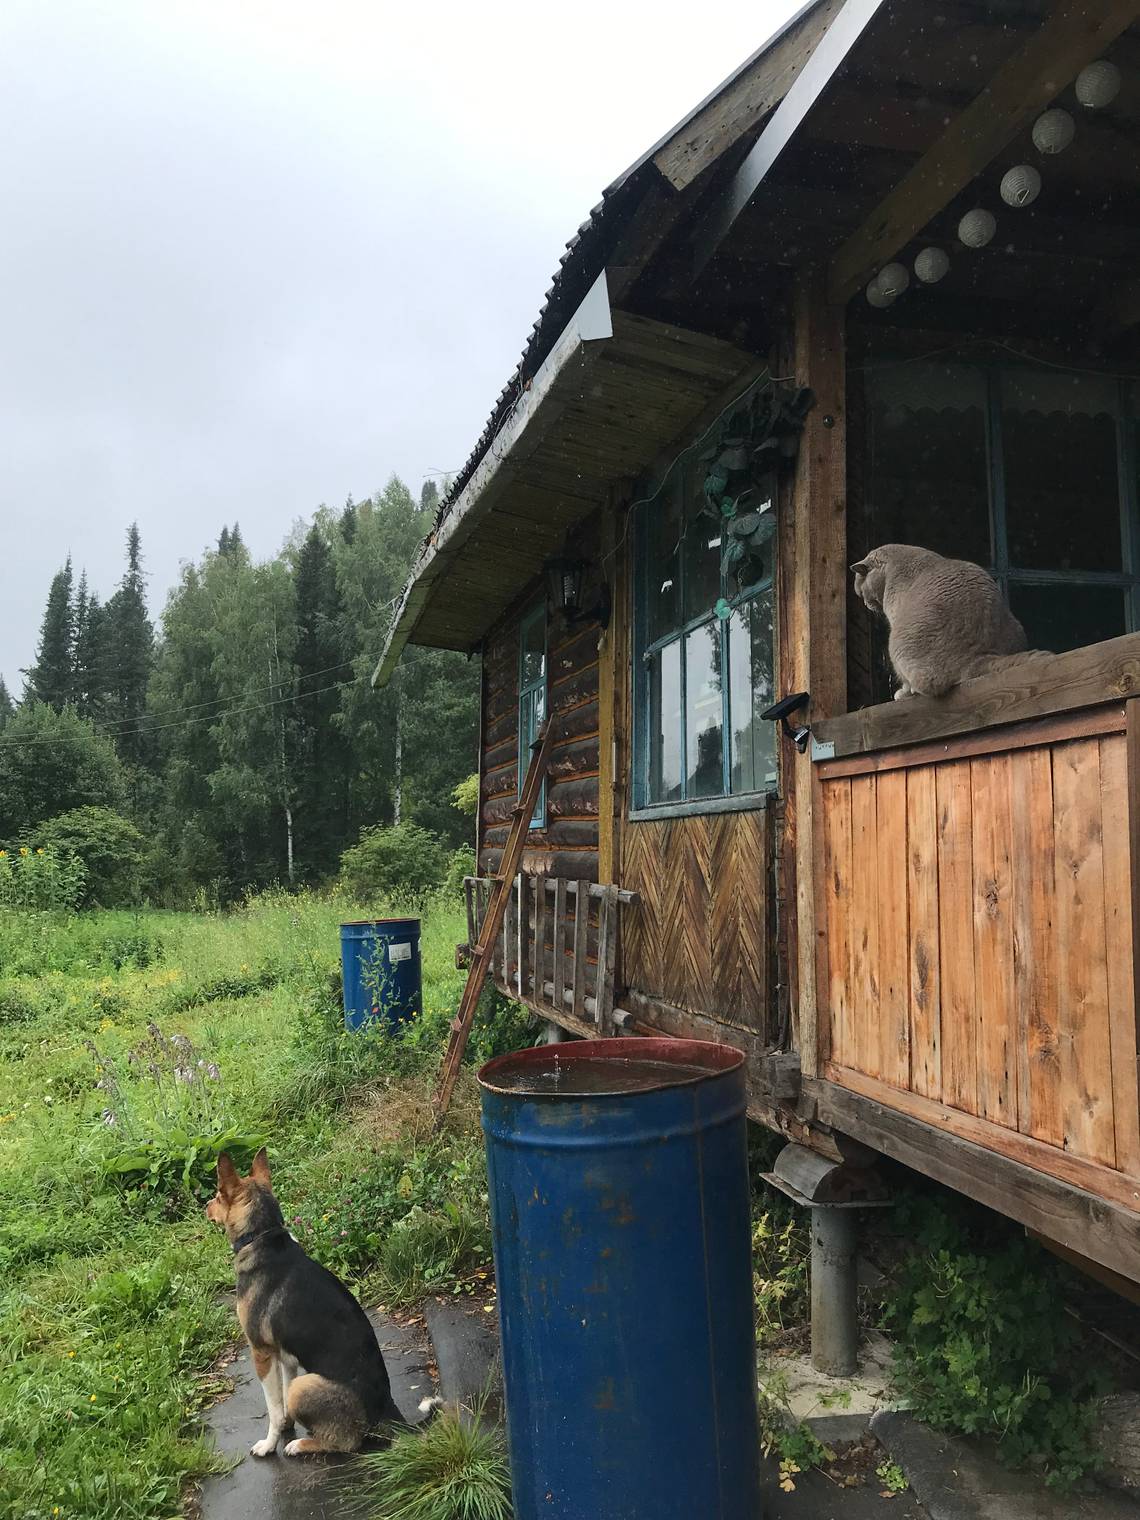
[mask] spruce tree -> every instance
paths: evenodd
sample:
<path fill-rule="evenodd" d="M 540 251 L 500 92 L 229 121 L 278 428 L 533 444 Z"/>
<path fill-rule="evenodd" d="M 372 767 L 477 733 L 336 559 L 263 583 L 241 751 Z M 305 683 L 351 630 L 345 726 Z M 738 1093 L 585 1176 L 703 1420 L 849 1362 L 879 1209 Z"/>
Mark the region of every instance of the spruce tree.
<path fill-rule="evenodd" d="M 297 758 L 297 854 L 302 873 L 311 877 L 331 872 L 348 841 L 344 837 L 350 755 L 336 717 L 340 702 L 338 683 L 353 673 L 343 662 L 342 612 L 332 551 L 318 524 L 313 523 L 302 545 L 295 569 L 296 644 L 294 654 L 297 700 L 290 715 Z"/>
<path fill-rule="evenodd" d="M 421 488 L 419 507 L 421 511 L 429 513 L 434 517 L 439 504 L 439 489 L 437 484 L 432 478 L 424 482 Z"/>
<path fill-rule="evenodd" d="M 81 620 L 77 615 L 77 623 L 74 654 L 74 702 L 81 716 L 102 720 L 108 703 L 110 678 L 105 636 L 105 612 L 96 594 L 88 593 Z"/>
<path fill-rule="evenodd" d="M 0 675 L 0 729 L 3 729 L 6 724 L 15 714 L 15 707 L 3 677 Z"/>
<path fill-rule="evenodd" d="M 223 556 L 229 552 L 230 542 L 230 535 L 228 525 L 223 525 L 217 544 L 217 553 Z"/>
<path fill-rule="evenodd" d="M 106 718 L 115 725 L 114 735 L 120 756 L 131 763 L 142 764 L 146 753 L 145 735 L 141 731 L 145 711 L 147 690 L 153 664 L 154 631 L 147 611 L 138 526 L 132 523 L 127 538 L 127 569 L 118 589 L 108 603 L 102 618 L 110 680 Z"/>
<path fill-rule="evenodd" d="M 72 600 L 72 568 L 69 554 L 64 568 L 55 575 L 51 584 L 34 665 L 26 673 L 25 699 L 45 703 L 59 713 L 72 697 L 74 630 L 74 610 Z"/>
<path fill-rule="evenodd" d="M 338 525 L 341 538 L 345 544 L 351 545 L 355 538 L 357 527 L 357 508 L 350 494 L 340 516 Z"/>

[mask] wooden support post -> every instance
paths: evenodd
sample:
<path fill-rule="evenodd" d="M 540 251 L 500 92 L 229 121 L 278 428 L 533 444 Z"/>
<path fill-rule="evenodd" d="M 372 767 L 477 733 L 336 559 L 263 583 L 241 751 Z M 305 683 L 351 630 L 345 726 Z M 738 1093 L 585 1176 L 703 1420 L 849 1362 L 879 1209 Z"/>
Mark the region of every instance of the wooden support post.
<path fill-rule="evenodd" d="M 524 873 L 519 873 L 517 881 L 517 994 L 520 1002 L 529 995 L 528 964 L 527 952 L 530 934 L 529 903 L 531 880 Z"/>
<path fill-rule="evenodd" d="M 587 940 L 589 905 L 589 896 L 582 882 L 578 882 L 575 894 L 575 906 L 573 958 L 572 1014 L 577 1019 L 584 1018 L 585 982 L 587 971 Z"/>
<path fill-rule="evenodd" d="M 555 894 L 553 936 L 553 966 L 552 970 L 553 1000 L 554 1007 L 561 1013 L 564 1005 L 565 975 L 565 946 L 567 906 L 567 881 L 559 877 L 555 884 Z"/>
<path fill-rule="evenodd" d="M 812 387 L 817 401 L 807 419 L 800 447 L 793 497 L 793 583 L 790 604 L 793 624 L 784 647 L 790 669 L 780 677 L 784 691 L 807 690 L 810 694 L 809 721 L 843 712 L 846 707 L 846 652 L 845 311 L 828 303 L 823 270 L 810 270 L 798 278 L 794 306 L 796 382 Z M 827 1019 L 817 983 L 817 957 L 826 947 L 823 924 L 818 920 L 816 898 L 818 821 L 815 815 L 818 787 L 810 752 L 799 753 L 786 746 L 793 773 L 797 980 L 798 1002 L 794 1024 L 804 1076 L 818 1074 L 820 1024 Z"/>
<path fill-rule="evenodd" d="M 614 820 L 615 816 L 614 801 L 614 707 L 616 686 L 621 677 L 616 668 L 616 651 L 620 638 L 620 617 L 611 616 L 610 626 L 600 634 L 598 653 L 598 882 L 607 883 L 615 881 Z M 601 514 L 602 571 L 604 580 L 611 589 L 611 603 L 615 573 L 615 513 L 611 503 L 607 503 Z"/>
<path fill-rule="evenodd" d="M 599 920 L 597 960 L 596 1007 L 595 1017 L 598 1035 L 604 1037 L 614 1034 L 614 979 L 617 919 L 617 889 L 611 885 L 606 887 L 599 901 Z"/>

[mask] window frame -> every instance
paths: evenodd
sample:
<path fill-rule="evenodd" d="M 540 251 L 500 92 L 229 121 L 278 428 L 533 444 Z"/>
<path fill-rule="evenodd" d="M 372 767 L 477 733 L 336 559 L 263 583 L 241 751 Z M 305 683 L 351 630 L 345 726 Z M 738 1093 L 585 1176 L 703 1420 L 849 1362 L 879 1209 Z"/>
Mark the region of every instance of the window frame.
<path fill-rule="evenodd" d="M 948 361 L 973 369 L 981 378 L 984 390 L 984 437 L 988 499 L 989 561 L 985 567 L 998 583 L 1006 606 L 1010 606 L 1010 586 L 1077 586 L 1096 587 L 1123 592 L 1126 633 L 1140 630 L 1140 381 L 1107 372 L 1044 362 L 1024 354 L 1002 359 L 981 358 L 961 353 L 944 355 Z M 1120 571 L 1054 570 L 1018 567 L 1010 561 L 1002 382 L 1015 369 L 1059 372 L 1068 376 L 1089 374 L 1114 383 L 1116 406 L 1116 467 L 1122 567 Z M 915 361 L 901 357 L 879 359 L 866 365 L 866 376 Z M 863 422 L 869 439 L 871 423 L 869 386 Z"/>
<path fill-rule="evenodd" d="M 521 616 L 519 623 L 517 679 L 518 748 L 516 796 L 521 797 L 526 773 L 531 756 L 531 746 L 537 736 L 537 729 L 547 711 L 549 699 L 549 660 L 547 606 L 544 597 Z M 543 657 L 541 677 L 528 682 L 523 678 L 527 635 L 530 629 L 541 620 Z M 544 828 L 546 824 L 546 781 L 543 777 L 534 812 L 528 826 L 531 830 Z M 542 694 L 533 734 L 527 734 L 525 720 L 530 711 L 530 699 L 537 694 Z"/>
<path fill-rule="evenodd" d="M 634 821 L 668 817 L 763 809 L 779 792 L 779 746 L 775 755 L 777 776 L 769 785 L 746 792 L 731 792 L 732 752 L 732 701 L 729 656 L 729 628 L 734 612 L 769 592 L 771 598 L 772 617 L 773 691 L 777 690 L 778 637 L 775 625 L 776 603 L 776 557 L 774 553 L 768 574 L 729 596 L 729 577 L 722 550 L 719 569 L 719 593 L 729 608 L 729 616 L 719 620 L 714 606 L 692 618 L 684 619 L 686 570 L 684 552 L 678 556 L 678 602 L 682 619 L 667 633 L 647 643 L 650 563 L 648 513 L 666 492 L 662 490 L 636 506 L 632 531 L 633 553 L 633 731 L 629 820 Z M 722 790 L 718 795 L 695 798 L 685 796 L 688 780 L 688 733 L 686 641 L 694 631 L 719 623 L 723 629 L 719 651 L 722 709 Z M 647 673 L 650 658 L 675 642 L 680 644 L 680 766 L 682 797 L 659 802 L 648 801 L 650 769 L 650 684 Z M 689 530 L 684 471 L 679 471 L 665 490 L 679 494 L 684 537 Z M 778 512 L 778 493 L 772 510 Z"/>

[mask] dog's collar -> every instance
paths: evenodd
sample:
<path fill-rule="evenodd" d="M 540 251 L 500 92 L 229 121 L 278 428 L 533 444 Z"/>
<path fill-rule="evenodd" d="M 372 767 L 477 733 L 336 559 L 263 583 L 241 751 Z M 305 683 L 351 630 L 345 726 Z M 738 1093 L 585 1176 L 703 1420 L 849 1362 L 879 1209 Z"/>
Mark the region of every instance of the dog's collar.
<path fill-rule="evenodd" d="M 262 1230 L 245 1233 L 232 1243 L 232 1251 L 235 1256 L 241 1252 L 245 1247 L 271 1234 L 284 1231 L 284 1225 L 278 1225 Z"/>

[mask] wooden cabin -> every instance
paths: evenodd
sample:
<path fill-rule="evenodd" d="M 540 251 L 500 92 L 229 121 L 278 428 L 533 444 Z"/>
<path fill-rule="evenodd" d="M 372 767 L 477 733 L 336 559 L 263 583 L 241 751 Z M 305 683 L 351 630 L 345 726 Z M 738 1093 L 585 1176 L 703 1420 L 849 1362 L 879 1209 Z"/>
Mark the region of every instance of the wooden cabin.
<path fill-rule="evenodd" d="M 1140 878 L 1140 0 L 815 0 L 615 183 L 569 245 L 519 364 L 420 552 L 375 675 L 383 683 L 407 642 L 482 653 L 480 877 L 495 870 L 534 734 L 547 714 L 556 742 L 496 965 L 501 986 L 574 1034 L 661 1031 L 727 1041 L 747 1052 L 753 1117 L 834 1158 L 866 1146 L 955 1187 L 1115 1273 L 1140 1281 L 1140 1160 L 1135 929 Z M 1041 656 L 942 697 L 894 700 L 883 631 L 854 597 L 849 564 L 880 542 L 917 543 L 988 567 Z M 808 693 L 785 727 L 762 716 L 778 698 Z M 477 921 L 486 887 L 472 881 L 469 911 Z"/>

